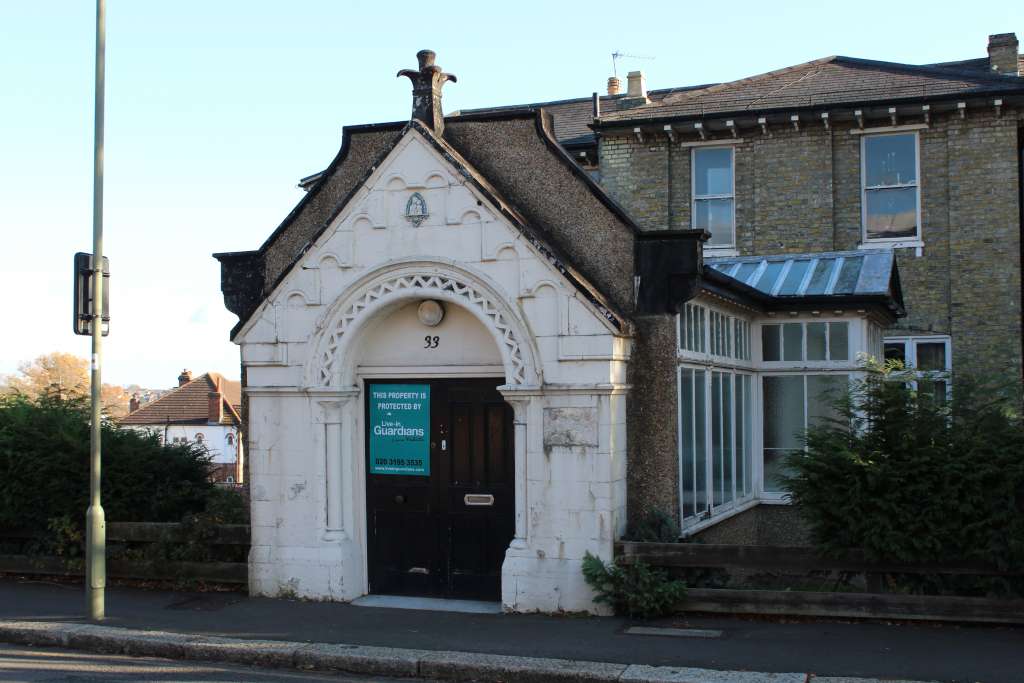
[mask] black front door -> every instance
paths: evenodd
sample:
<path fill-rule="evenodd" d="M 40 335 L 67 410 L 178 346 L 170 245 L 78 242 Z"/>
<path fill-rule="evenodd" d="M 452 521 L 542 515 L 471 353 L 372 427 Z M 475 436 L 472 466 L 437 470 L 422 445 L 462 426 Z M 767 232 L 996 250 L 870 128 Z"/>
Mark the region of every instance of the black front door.
<path fill-rule="evenodd" d="M 496 389 L 501 379 L 447 379 L 443 380 L 374 380 L 366 382 L 368 535 L 370 591 L 376 593 L 500 600 L 500 571 L 505 551 L 514 535 L 514 464 L 512 412 Z M 429 438 L 417 444 L 418 424 L 429 424 Z M 421 406 L 403 396 L 429 396 Z M 407 408 L 407 412 L 390 415 L 384 408 Z M 429 403 L 429 418 L 418 413 Z M 388 386 L 399 388 L 387 400 Z M 372 407 L 374 400 L 387 401 Z"/>

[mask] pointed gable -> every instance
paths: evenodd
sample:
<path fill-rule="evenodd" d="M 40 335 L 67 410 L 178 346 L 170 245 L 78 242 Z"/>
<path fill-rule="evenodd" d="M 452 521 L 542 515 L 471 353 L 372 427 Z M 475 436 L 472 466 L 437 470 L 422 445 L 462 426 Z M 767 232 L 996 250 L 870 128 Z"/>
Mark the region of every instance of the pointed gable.
<path fill-rule="evenodd" d="M 345 129 L 342 151 L 316 184 L 258 251 L 214 254 L 222 263 L 222 288 L 228 308 L 241 317 L 231 336 L 235 335 L 349 204 L 402 139 L 413 131 L 421 135 L 528 240 L 615 328 L 625 329 L 630 307 L 633 269 L 632 239 L 637 229 L 622 209 L 566 155 L 555 139 L 542 111 L 521 110 L 494 116 L 457 117 L 447 120 L 444 136 L 440 138 L 420 122 Z"/>

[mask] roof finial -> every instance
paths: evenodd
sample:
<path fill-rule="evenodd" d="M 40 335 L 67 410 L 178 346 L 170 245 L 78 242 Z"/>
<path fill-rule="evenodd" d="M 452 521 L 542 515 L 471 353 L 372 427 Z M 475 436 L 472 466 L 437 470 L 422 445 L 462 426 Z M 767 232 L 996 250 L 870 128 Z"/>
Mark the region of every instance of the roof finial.
<path fill-rule="evenodd" d="M 439 136 L 443 135 L 443 112 L 441 104 L 441 92 L 443 84 L 448 81 L 457 82 L 456 76 L 444 73 L 440 67 L 435 65 L 435 53 L 430 50 L 422 50 L 417 53 L 417 57 L 419 66 L 418 70 L 405 69 L 398 72 L 397 76 L 408 76 L 413 83 L 413 99 L 412 118 L 420 120 Z"/>

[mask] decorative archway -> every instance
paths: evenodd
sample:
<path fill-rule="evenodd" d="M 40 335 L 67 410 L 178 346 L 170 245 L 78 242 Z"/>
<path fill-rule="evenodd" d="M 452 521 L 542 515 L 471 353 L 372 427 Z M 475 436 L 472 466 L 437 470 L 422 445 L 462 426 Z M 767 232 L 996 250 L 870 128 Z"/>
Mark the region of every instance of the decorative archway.
<path fill-rule="evenodd" d="M 461 306 L 480 320 L 493 336 L 502 356 L 507 385 L 520 387 L 541 385 L 537 354 L 526 326 L 498 292 L 498 288 L 479 274 L 470 272 L 451 263 L 418 260 L 392 263 L 374 271 L 349 288 L 350 294 L 342 297 L 327 311 L 320 324 L 314 353 L 306 372 L 307 386 L 320 387 L 352 386 L 355 376 L 355 354 L 350 350 L 360 330 L 384 310 L 412 299 L 440 299 Z"/>

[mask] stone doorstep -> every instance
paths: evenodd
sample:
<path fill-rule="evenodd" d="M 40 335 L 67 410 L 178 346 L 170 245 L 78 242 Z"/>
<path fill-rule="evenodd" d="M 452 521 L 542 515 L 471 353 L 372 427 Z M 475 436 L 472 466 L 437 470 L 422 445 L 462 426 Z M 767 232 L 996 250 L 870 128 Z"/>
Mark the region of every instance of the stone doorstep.
<path fill-rule="evenodd" d="M 482 683 L 807 683 L 882 683 L 874 679 L 850 678 L 820 678 L 801 673 L 769 673 L 610 663 L 444 651 L 433 651 L 371 646 L 240 639 L 59 622 L 0 621 L 0 641 L 27 645 L 59 647 L 111 654 L 225 662 L 254 666 L 327 671 L 342 671 L 355 674 L 401 677 L 422 677 L 452 681 L 476 681 Z"/>

